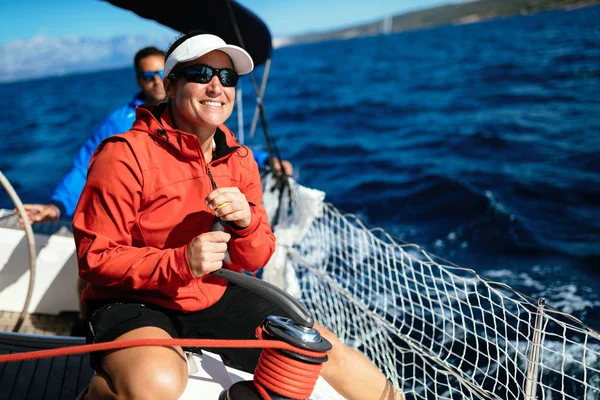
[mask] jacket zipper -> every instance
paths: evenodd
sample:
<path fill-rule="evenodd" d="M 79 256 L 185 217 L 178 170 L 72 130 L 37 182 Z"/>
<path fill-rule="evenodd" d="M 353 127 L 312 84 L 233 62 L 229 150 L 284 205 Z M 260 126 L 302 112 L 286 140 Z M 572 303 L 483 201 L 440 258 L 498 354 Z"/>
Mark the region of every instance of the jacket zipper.
<path fill-rule="evenodd" d="M 212 174 L 208 165 L 207 166 L 207 175 L 208 175 L 211 182 L 212 189 L 216 191 L 217 187 L 216 183 L 213 178 Z M 248 201 L 248 202 L 251 206 L 255 206 L 257 205 L 252 202 Z"/>
<path fill-rule="evenodd" d="M 220 228 L 226 226 L 227 222 L 222 221 L 219 217 L 215 215 L 211 229 L 211 231 L 218 230 L 222 230 L 222 228 Z M 210 169 L 209 165 L 207 163 L 206 168 L 207 174 L 211 182 L 212 189 L 215 190 L 217 189 L 217 186 Z M 253 202 L 248 202 L 251 206 L 256 206 Z M 216 225 L 220 225 L 221 227 L 219 227 Z"/>
<path fill-rule="evenodd" d="M 206 170 L 207 168 L 207 175 L 208 175 L 211 182 L 212 189 L 215 190 L 217 189 L 217 187 L 216 183 L 213 178 L 213 176 L 209 167 L 207 163 Z"/>
<path fill-rule="evenodd" d="M 213 221 L 210 231 L 222 231 L 225 226 L 226 223 L 222 221 L 219 217 L 215 215 Z M 211 183 L 211 185 L 213 190 L 217 189 L 217 186 L 210 169 L 207 163 L 206 169 Z"/>

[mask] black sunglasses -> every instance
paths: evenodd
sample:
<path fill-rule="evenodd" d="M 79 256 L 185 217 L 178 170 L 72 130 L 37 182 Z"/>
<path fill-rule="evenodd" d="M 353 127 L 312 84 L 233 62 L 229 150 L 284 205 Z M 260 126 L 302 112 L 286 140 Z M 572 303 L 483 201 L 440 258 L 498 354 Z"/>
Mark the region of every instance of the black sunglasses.
<path fill-rule="evenodd" d="M 181 69 L 177 69 L 169 75 L 169 78 L 176 78 L 183 75 L 188 82 L 192 82 L 206 84 L 216 75 L 218 78 L 222 86 L 227 87 L 235 87 L 240 76 L 234 70 L 229 68 L 219 69 L 213 68 L 207 65 L 201 64 L 196 64 Z"/>

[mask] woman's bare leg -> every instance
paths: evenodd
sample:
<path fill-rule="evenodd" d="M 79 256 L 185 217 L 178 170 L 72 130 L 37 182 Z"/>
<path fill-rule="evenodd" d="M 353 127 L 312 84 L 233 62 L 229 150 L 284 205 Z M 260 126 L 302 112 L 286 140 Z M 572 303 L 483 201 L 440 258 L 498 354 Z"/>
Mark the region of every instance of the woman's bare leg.
<path fill-rule="evenodd" d="M 324 364 L 320 375 L 339 393 L 346 398 L 352 400 L 385 400 L 401 400 L 405 397 L 393 387 L 379 369 L 361 353 L 345 345 L 331 332 L 319 324 L 315 324 L 315 328 L 333 345 L 332 349 L 328 354 L 329 360 Z"/>
<path fill-rule="evenodd" d="M 100 363 L 104 372 L 95 374 L 91 381 L 86 400 L 109 399 L 154 399 L 175 400 L 179 398 L 185 389 L 187 383 L 188 371 L 186 360 L 181 347 L 176 346 L 172 347 L 145 346 L 122 349 L 113 351 L 105 355 Z M 131 331 L 114 340 L 137 339 L 148 338 L 165 339 L 172 338 L 169 334 L 160 328 L 152 327 L 143 327 Z"/>

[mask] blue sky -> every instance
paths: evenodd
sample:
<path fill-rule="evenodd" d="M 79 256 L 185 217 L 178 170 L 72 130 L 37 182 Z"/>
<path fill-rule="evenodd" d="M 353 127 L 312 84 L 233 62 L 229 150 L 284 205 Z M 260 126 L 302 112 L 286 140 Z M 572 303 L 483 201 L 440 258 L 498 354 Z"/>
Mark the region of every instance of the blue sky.
<path fill-rule="evenodd" d="M 21 0 L 4 2 L 0 10 L 0 45 L 17 40 L 26 40 L 36 37 L 47 37 L 51 38 L 72 37 L 106 38 L 126 34 L 164 34 L 173 32 L 151 21 L 145 20 L 130 12 L 118 8 L 106 2 L 98 0 Z M 373 20 L 385 16 L 447 3 L 457 2 L 457 0 L 275 0 L 244 0 L 240 2 L 263 18 L 271 30 L 274 37 L 286 36 L 340 27 Z M 164 1 L 165 7 L 169 1 Z"/>

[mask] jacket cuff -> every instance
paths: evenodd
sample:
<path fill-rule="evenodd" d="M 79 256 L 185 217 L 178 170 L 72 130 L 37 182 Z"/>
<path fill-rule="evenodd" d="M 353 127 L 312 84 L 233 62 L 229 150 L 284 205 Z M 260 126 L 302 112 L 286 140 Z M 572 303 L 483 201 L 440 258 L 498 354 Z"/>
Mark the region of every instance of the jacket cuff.
<path fill-rule="evenodd" d="M 178 269 L 183 280 L 185 284 L 189 283 L 192 280 L 196 278 L 192 272 L 187 255 L 187 249 L 190 244 L 185 244 L 187 245 L 175 249 L 175 256 Z"/>

